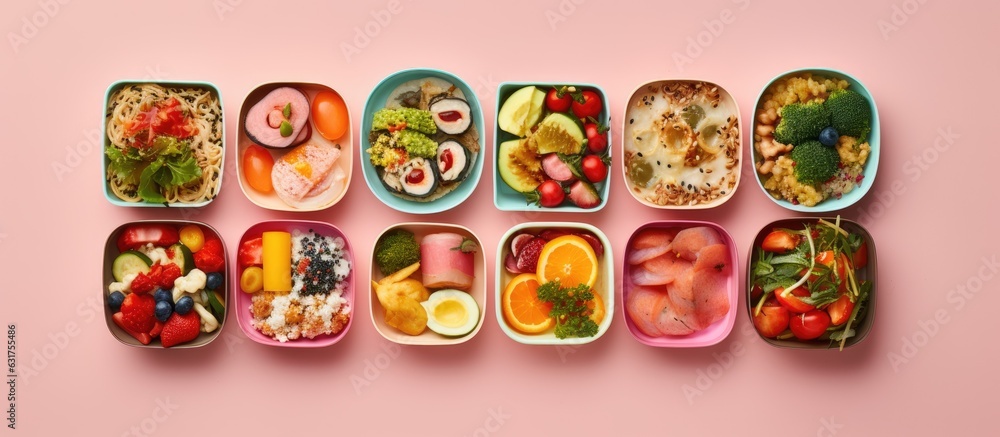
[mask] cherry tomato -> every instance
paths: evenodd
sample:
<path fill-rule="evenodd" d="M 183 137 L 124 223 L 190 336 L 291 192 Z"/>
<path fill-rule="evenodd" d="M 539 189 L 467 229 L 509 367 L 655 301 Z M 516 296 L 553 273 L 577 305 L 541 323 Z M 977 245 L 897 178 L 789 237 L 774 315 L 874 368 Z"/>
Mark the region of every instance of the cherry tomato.
<path fill-rule="evenodd" d="M 529 195 L 529 201 L 534 199 L 536 203 L 543 207 L 555 207 L 560 205 L 563 201 L 565 197 L 565 193 L 561 185 L 556 180 L 547 180 L 537 187 L 533 197 Z"/>
<path fill-rule="evenodd" d="M 854 309 L 855 304 L 850 299 L 848 295 L 845 293 L 840 295 L 837 301 L 835 301 L 828 306 L 826 310 L 829 315 L 833 325 L 841 325 L 846 323 Z"/>
<path fill-rule="evenodd" d="M 813 310 L 805 313 L 793 315 L 789 321 L 789 327 L 797 339 L 804 340 L 811 340 L 822 336 L 831 323 L 831 319 L 826 312 L 819 310 Z"/>
<path fill-rule="evenodd" d="M 786 294 L 785 295 L 784 288 L 780 287 L 774 290 L 775 297 L 779 303 L 789 311 L 793 313 L 804 313 L 815 309 L 815 306 L 803 302 L 800 298 L 810 296 L 811 294 L 808 290 L 803 287 L 797 287 Z"/>
<path fill-rule="evenodd" d="M 581 166 L 584 176 L 591 182 L 595 183 L 603 181 L 607 176 L 608 168 L 602 160 L 601 158 L 595 155 L 586 155 L 581 162 Z"/>
<path fill-rule="evenodd" d="M 314 123 L 317 130 L 323 137 L 331 141 L 334 141 L 342 137 L 350 127 L 350 124 L 347 107 L 342 97 L 337 93 L 330 91 L 322 91 L 317 94 L 312 103 L 312 111 L 310 115 Z"/>
<path fill-rule="evenodd" d="M 779 335 L 787 329 L 789 323 L 790 317 L 788 310 L 779 304 L 773 296 L 769 296 L 764 303 L 759 314 L 754 314 L 753 319 L 754 325 L 762 337 L 773 338 Z"/>
<path fill-rule="evenodd" d="M 799 243 L 799 236 L 791 234 L 783 230 L 772 230 L 763 240 L 760 247 L 765 251 L 776 253 L 785 253 L 794 249 Z"/>
<path fill-rule="evenodd" d="M 602 109 L 602 103 L 600 97 L 595 91 L 585 90 L 581 94 L 584 101 L 583 104 L 573 99 L 572 106 L 572 111 L 577 117 L 583 119 L 589 117 L 597 117 Z"/>
<path fill-rule="evenodd" d="M 198 252 L 204 246 L 205 240 L 204 232 L 202 230 L 199 225 L 184 225 L 179 231 L 179 238 L 181 243 L 193 252 Z"/>
<path fill-rule="evenodd" d="M 604 152 L 608 144 L 606 129 L 594 123 L 586 123 L 584 126 L 586 135 L 588 142 L 588 150 L 593 153 L 600 154 Z"/>
<path fill-rule="evenodd" d="M 243 166 L 242 170 L 248 184 L 255 190 L 262 193 L 271 193 L 273 189 L 271 176 L 271 172 L 274 164 L 274 160 L 270 153 L 262 147 L 257 145 L 250 145 L 244 153 L 242 162 Z"/>
<path fill-rule="evenodd" d="M 853 265 L 855 269 L 862 269 L 867 265 L 868 257 L 867 242 L 862 242 L 858 249 L 854 252 L 853 257 Z"/>
<path fill-rule="evenodd" d="M 569 92 L 565 92 L 560 96 L 559 94 L 561 90 L 554 88 L 549 90 L 546 96 L 546 106 L 550 111 L 557 112 L 564 112 L 569 109 L 573 101 L 571 94 Z"/>

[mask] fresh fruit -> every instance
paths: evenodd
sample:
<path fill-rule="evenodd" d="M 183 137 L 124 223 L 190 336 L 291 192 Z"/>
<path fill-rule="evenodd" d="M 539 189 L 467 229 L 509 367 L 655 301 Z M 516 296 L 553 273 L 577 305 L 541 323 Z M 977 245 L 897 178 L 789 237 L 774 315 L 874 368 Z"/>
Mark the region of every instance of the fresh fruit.
<path fill-rule="evenodd" d="M 594 298 L 586 303 L 587 307 L 592 311 L 589 317 L 595 324 L 600 325 L 606 314 L 606 308 L 603 299 L 599 293 L 595 292 L 593 294 Z"/>
<path fill-rule="evenodd" d="M 822 336 L 831 323 L 831 319 L 826 312 L 819 310 L 813 310 L 805 313 L 793 315 L 790 319 L 789 323 L 789 327 L 797 339 L 804 340 L 811 340 Z"/>
<path fill-rule="evenodd" d="M 181 268 L 176 265 L 177 264 L 169 263 L 165 265 L 162 265 L 158 273 L 158 277 L 154 278 L 159 286 L 163 288 L 172 288 L 176 279 L 182 276 Z"/>
<path fill-rule="evenodd" d="M 837 144 L 839 139 L 839 135 L 836 129 L 832 127 L 825 127 L 820 133 L 818 138 L 819 142 L 825 146 L 832 147 Z"/>
<path fill-rule="evenodd" d="M 774 292 L 775 297 L 780 304 L 790 312 L 795 313 L 803 313 L 815 309 L 815 306 L 803 302 L 800 298 L 803 297 L 808 297 L 812 294 L 808 290 L 801 286 L 791 290 L 786 293 L 785 288 L 781 287 L 775 289 Z"/>
<path fill-rule="evenodd" d="M 602 104 L 600 96 L 596 92 L 588 90 L 584 90 L 581 94 L 583 102 L 575 99 L 572 103 L 572 112 L 579 118 L 584 119 L 588 117 L 597 117 L 602 109 Z"/>
<path fill-rule="evenodd" d="M 125 298 L 124 294 L 118 291 L 110 293 L 107 299 L 107 303 L 112 312 L 118 312 Z"/>
<path fill-rule="evenodd" d="M 147 244 L 152 244 L 159 247 L 166 247 L 178 242 L 179 238 L 178 230 L 174 225 L 164 224 L 146 224 L 131 225 L 125 228 L 118 238 L 117 243 L 118 251 L 123 252 L 132 249 L 137 249 Z"/>
<path fill-rule="evenodd" d="M 551 113 L 539 123 L 532 137 L 536 143 L 538 153 L 542 155 L 555 152 L 572 155 L 581 153 L 585 137 L 577 121 L 561 113 Z"/>
<path fill-rule="evenodd" d="M 206 289 L 211 290 L 218 290 L 222 286 L 223 282 L 223 277 L 221 273 L 216 272 L 212 272 L 207 274 L 206 281 Z"/>
<path fill-rule="evenodd" d="M 828 306 L 827 306 L 826 310 L 830 317 L 831 324 L 837 326 L 844 324 L 848 321 L 855 305 L 846 293 L 842 293 L 839 298 Z"/>
<path fill-rule="evenodd" d="M 564 86 L 559 88 L 554 87 L 547 92 L 545 100 L 545 104 L 548 109 L 553 112 L 566 112 L 570 108 L 573 101 L 572 96 L 566 87 Z"/>
<path fill-rule="evenodd" d="M 775 230 L 766 235 L 761 244 L 761 248 L 765 251 L 776 253 L 785 253 L 794 249 L 799 243 L 799 235 L 794 235 L 784 230 Z"/>
<path fill-rule="evenodd" d="M 567 163 L 563 161 L 559 154 L 553 153 L 545 156 L 541 161 L 542 168 L 546 176 L 558 182 L 564 182 L 572 180 L 575 176 L 573 170 Z"/>
<path fill-rule="evenodd" d="M 521 233 L 512 237 L 510 242 L 511 250 L 511 254 L 516 256 L 530 240 L 536 237 L 529 233 Z"/>
<path fill-rule="evenodd" d="M 584 129 L 587 140 L 588 149 L 591 153 L 598 154 L 602 154 L 607 149 L 608 143 L 607 133 L 608 127 L 594 123 L 584 123 Z"/>
<path fill-rule="evenodd" d="M 152 262 L 149 257 L 142 253 L 135 250 L 128 250 L 119 254 L 112 263 L 112 274 L 116 282 L 121 282 L 126 275 L 142 273 L 148 273 Z"/>
<path fill-rule="evenodd" d="M 153 293 L 153 297 L 155 302 L 168 301 L 172 303 L 173 299 L 171 291 L 165 288 L 159 288 Z"/>
<path fill-rule="evenodd" d="M 580 284 L 585 284 L 591 288 L 595 285 L 598 274 L 598 262 L 595 252 L 587 241 L 577 235 L 566 235 L 554 239 L 545 244 L 539 256 L 537 271 L 538 281 L 543 284 L 554 281 L 559 281 L 561 286 L 567 288 L 575 287 Z"/>
<path fill-rule="evenodd" d="M 524 272 L 534 272 L 538 265 L 540 255 L 548 240 L 536 237 L 530 240 L 521 250 L 516 256 L 516 266 L 519 271 Z"/>
<path fill-rule="evenodd" d="M 317 93 L 312 102 L 310 117 L 315 124 L 317 131 L 325 138 L 331 141 L 335 141 L 339 139 L 347 132 L 350 127 L 349 115 L 347 107 L 343 99 L 338 93 L 330 91 L 322 91 Z"/>
<path fill-rule="evenodd" d="M 536 274 L 524 273 L 513 278 L 506 286 L 501 297 L 502 311 L 506 320 L 511 327 L 520 332 L 527 334 L 533 334 L 540 333 L 552 328 L 555 324 L 555 320 L 549 316 L 553 304 L 544 302 L 538 299 L 537 292 L 539 282 Z"/>
<path fill-rule="evenodd" d="M 498 126 L 502 130 L 520 137 L 525 136 L 533 125 L 537 123 L 542 111 L 546 94 L 542 91 L 533 86 L 528 86 L 519 89 L 509 96 L 499 110 L 497 117 Z"/>
<path fill-rule="evenodd" d="M 773 297 L 769 297 L 763 304 L 759 313 L 753 314 L 753 323 L 760 335 L 767 338 L 772 338 L 776 337 L 786 330 L 788 326 L 790 316 L 788 310 L 784 307 Z"/>
<path fill-rule="evenodd" d="M 252 189 L 265 194 L 273 192 L 272 177 L 271 173 L 274 165 L 274 159 L 270 152 L 264 148 L 254 144 L 248 146 L 243 155 L 241 169 L 244 177 Z"/>
<path fill-rule="evenodd" d="M 601 202 L 600 196 L 595 187 L 589 183 L 581 180 L 578 180 L 571 185 L 568 196 L 571 201 L 578 207 L 588 209 L 597 207 Z"/>
<path fill-rule="evenodd" d="M 120 309 L 123 317 L 122 322 L 126 329 L 137 332 L 148 333 L 155 323 L 154 314 L 155 301 L 151 295 L 132 293 L 125 297 Z"/>
<path fill-rule="evenodd" d="M 191 224 L 181 227 L 179 234 L 180 242 L 193 252 L 197 252 L 203 247 L 205 240 L 204 232 L 202 230 L 200 226 Z"/>
<path fill-rule="evenodd" d="M 243 291 L 247 293 L 255 293 L 263 289 L 263 269 L 258 266 L 250 266 L 245 269 L 241 275 L 240 282 L 240 286 Z"/>
<path fill-rule="evenodd" d="M 206 273 L 219 272 L 223 270 L 225 264 L 221 242 L 218 240 L 213 239 L 206 241 L 202 249 L 195 253 L 193 257 L 196 267 Z"/>
<path fill-rule="evenodd" d="M 193 309 L 194 303 L 193 298 L 189 296 L 183 296 L 173 305 L 173 310 L 182 315 L 189 313 Z"/>
<path fill-rule="evenodd" d="M 185 315 L 174 312 L 166 321 L 160 334 L 161 342 L 164 347 L 170 347 L 191 341 L 197 338 L 200 331 L 200 318 L 196 312 L 191 312 Z"/>
<path fill-rule="evenodd" d="M 527 140 L 517 139 L 503 142 L 498 146 L 497 169 L 502 180 L 513 190 L 523 193 L 533 192 L 545 179 L 537 152 L 528 145 Z"/>
<path fill-rule="evenodd" d="M 240 267 L 253 266 L 258 266 L 262 265 L 262 239 L 258 237 L 243 242 L 238 251 L 238 264 Z"/>
<path fill-rule="evenodd" d="M 151 335 L 147 333 L 134 330 L 127 326 L 124 321 L 124 315 L 120 312 L 115 312 L 112 317 L 114 323 L 119 327 L 142 344 L 147 346 L 151 341 Z"/>
<path fill-rule="evenodd" d="M 596 183 L 604 181 L 608 173 L 608 167 L 600 157 L 596 155 L 587 155 L 581 159 L 581 168 L 584 175 L 590 182 Z"/>
<path fill-rule="evenodd" d="M 157 320 L 164 322 L 169 318 L 173 311 L 173 307 L 169 301 L 158 301 L 155 305 L 154 310 L 154 314 Z"/>
<path fill-rule="evenodd" d="M 132 294 L 145 294 L 154 290 L 157 286 L 157 282 L 150 276 L 146 273 L 138 273 L 131 283 L 130 287 Z"/>
<path fill-rule="evenodd" d="M 561 185 L 556 180 L 547 180 L 540 185 L 533 193 L 528 193 L 526 196 L 529 204 L 534 203 L 542 207 L 555 207 L 560 205 L 565 198 L 565 194 Z"/>

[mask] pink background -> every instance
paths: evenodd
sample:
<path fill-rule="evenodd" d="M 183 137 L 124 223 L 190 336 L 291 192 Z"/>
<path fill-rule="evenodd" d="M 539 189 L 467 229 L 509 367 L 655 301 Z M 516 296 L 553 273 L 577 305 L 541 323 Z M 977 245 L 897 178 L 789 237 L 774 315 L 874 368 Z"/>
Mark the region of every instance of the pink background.
<path fill-rule="evenodd" d="M 176 3 L 20 1 L 0 5 L 0 28 L 8 44 L 0 49 L 0 118 L 5 136 L 0 176 L 0 263 L 3 281 L 0 323 L 17 323 L 18 358 L 17 429 L 27 435 L 121 435 L 134 429 L 160 435 L 320 431 L 380 434 L 434 431 L 441 435 L 639 434 L 956 435 L 991 428 L 998 384 L 994 270 L 1000 236 L 995 227 L 996 146 L 998 5 L 907 0 L 856 1 L 849 7 L 827 2 L 686 1 L 670 7 L 659 2 L 527 1 L 441 7 L 403 0 L 302 7 L 252 0 Z M 383 227 L 405 220 L 462 223 L 482 237 L 491 266 L 499 237 L 516 222 L 542 220 L 582 220 L 601 226 L 613 243 L 618 274 L 624 245 L 632 231 L 647 221 L 672 218 L 715 221 L 736 239 L 743 264 L 753 234 L 771 220 L 796 215 L 769 202 L 748 172 L 731 202 L 709 211 L 673 212 L 645 208 L 628 195 L 618 167 L 613 172 L 610 204 L 601 212 L 583 215 L 500 213 L 492 207 L 491 157 L 474 196 L 455 210 L 427 217 L 407 216 L 380 204 L 366 187 L 357 160 L 349 193 L 335 208 L 312 214 L 278 213 L 253 206 L 240 191 L 233 161 L 238 111 L 244 96 L 258 84 L 275 80 L 326 83 L 344 95 L 358 128 L 364 100 L 375 83 L 396 70 L 421 66 L 445 69 L 465 79 L 479 94 L 487 120 L 492 119 L 496 87 L 502 80 L 592 82 L 607 90 L 616 129 L 627 97 L 637 85 L 652 79 L 697 78 L 718 82 L 741 104 L 745 130 L 759 89 L 777 73 L 797 67 L 828 66 L 850 72 L 867 85 L 877 100 L 883 125 L 881 166 L 871 193 L 843 215 L 865 222 L 878 244 L 880 270 L 878 312 L 874 332 L 863 344 L 842 353 L 773 349 L 755 336 L 741 304 L 734 332 L 718 346 L 693 350 L 649 348 L 631 338 L 618 311 L 607 335 L 579 348 L 522 346 L 500 331 L 490 302 L 483 329 L 468 343 L 451 347 L 404 347 L 392 358 L 368 318 L 368 292 L 359 292 L 357 319 L 346 338 L 332 347 L 310 351 L 264 347 L 248 340 L 231 317 L 219 341 L 197 350 L 153 351 L 123 347 L 108 332 L 101 315 L 101 248 L 108 233 L 125 220 L 189 217 L 218 227 L 232 251 L 240 235 L 255 222 L 278 218 L 325 220 L 343 229 L 357 248 L 357 272 L 368 272 L 372 239 Z M 222 91 L 227 120 L 227 176 L 219 199 L 197 211 L 113 207 L 101 193 L 100 111 L 105 90 L 114 80 L 145 79 L 213 81 Z M 689 50 L 690 62 L 679 67 L 673 57 Z M 375 37 L 353 41 L 366 25 Z M 341 47 L 351 43 L 359 52 L 346 57 Z M 980 290 L 963 298 L 957 286 Z"/>

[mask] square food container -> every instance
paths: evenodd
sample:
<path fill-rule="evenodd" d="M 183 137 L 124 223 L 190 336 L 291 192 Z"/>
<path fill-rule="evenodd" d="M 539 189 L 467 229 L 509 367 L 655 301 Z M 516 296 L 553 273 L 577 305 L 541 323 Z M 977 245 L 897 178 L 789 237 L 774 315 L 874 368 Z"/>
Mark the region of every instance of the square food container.
<path fill-rule="evenodd" d="M 470 340 L 477 335 L 483 324 L 487 307 L 487 281 L 485 252 L 479 238 L 469 229 L 459 225 L 440 223 L 421 223 L 412 222 L 393 225 L 383 230 L 373 245 L 369 290 L 370 296 L 370 316 L 377 332 L 388 340 L 398 344 L 435 346 L 459 344 Z M 382 280 L 385 276 L 381 272 L 376 261 L 374 247 L 382 236 L 391 231 L 399 229 L 405 230 L 413 233 L 419 244 L 426 235 L 440 233 L 454 233 L 471 240 L 478 248 L 474 254 L 474 277 L 471 288 L 467 292 L 473 299 L 478 307 L 479 317 L 470 333 L 460 336 L 446 336 L 438 334 L 427 328 L 419 335 L 410 335 L 386 324 L 385 311 L 380 302 L 372 283 Z M 421 269 L 408 277 L 412 279 L 422 280 L 423 262 Z M 436 290 L 430 289 L 432 295 Z"/>
<path fill-rule="evenodd" d="M 655 347 L 704 347 L 714 345 L 725 339 L 731 332 L 737 316 L 739 293 L 739 280 L 737 247 L 731 235 L 719 225 L 711 222 L 683 220 L 667 220 L 650 222 L 639 227 L 629 239 L 624 256 L 622 286 L 623 294 L 622 312 L 629 332 L 640 343 Z M 628 303 L 637 285 L 633 284 L 634 270 L 642 268 L 641 265 L 632 265 L 629 260 L 633 252 L 637 239 L 645 230 L 661 229 L 678 231 L 696 227 L 706 227 L 717 232 L 722 241 L 726 245 L 729 262 L 720 270 L 726 273 L 725 287 L 729 302 L 729 309 L 724 317 L 701 330 L 685 335 L 650 336 L 640 330 L 628 312 Z"/>
<path fill-rule="evenodd" d="M 325 85 L 303 82 L 282 82 L 261 84 L 247 95 L 240 110 L 237 139 L 237 169 L 241 190 L 252 203 L 263 208 L 281 211 L 298 211 L 302 212 L 323 210 L 336 204 L 347 194 L 352 176 L 354 155 L 352 126 L 349 110 L 339 93 Z M 326 149 L 331 146 L 339 149 L 339 156 L 333 163 L 328 178 L 340 179 L 321 192 L 313 195 L 306 194 L 306 198 L 315 199 L 294 205 L 283 200 L 275 191 L 271 171 L 264 172 L 255 166 L 256 155 L 248 156 L 247 151 L 252 146 L 262 146 L 251 137 L 248 128 L 248 112 L 274 90 L 290 88 L 300 91 L 308 104 L 309 116 L 292 145 L 282 148 L 265 147 L 253 149 L 257 154 L 263 149 L 276 164 L 294 150 L 308 143 Z M 261 191 L 250 184 L 248 177 L 263 178 L 265 185 L 272 185 L 272 191 Z M 268 120 L 259 120 L 253 124 L 261 127 Z"/>
<path fill-rule="evenodd" d="M 610 242 L 601 230 L 589 224 L 574 222 L 525 222 L 517 225 L 508 230 L 500 240 L 497 250 L 495 305 L 497 322 L 506 335 L 516 342 L 531 345 L 578 345 L 590 343 L 603 336 L 610 326 L 615 309 L 614 268 L 612 249 Z M 584 232 L 594 235 L 603 248 L 603 255 L 598 256 L 598 277 L 592 291 L 600 296 L 604 303 L 604 315 L 598 326 L 598 332 L 593 337 L 560 339 L 556 337 L 553 328 L 539 334 L 524 334 L 512 328 L 505 318 L 502 302 L 504 289 L 517 275 L 509 272 L 505 266 L 506 257 L 512 253 L 512 238 L 520 234 L 528 233 L 537 235 L 546 230 L 564 231 L 568 233 Z"/>
<path fill-rule="evenodd" d="M 516 91 L 528 86 L 534 86 L 545 92 L 554 87 L 573 86 L 580 90 L 589 90 L 598 94 L 603 104 L 596 120 L 605 126 L 610 126 L 610 114 L 609 101 L 603 89 L 596 85 L 584 83 L 519 82 L 503 82 L 498 87 L 494 118 L 492 122 L 494 129 L 494 162 L 493 167 L 494 203 L 497 209 L 501 211 L 575 212 L 593 212 L 601 210 L 607 203 L 610 190 L 610 168 L 604 181 L 593 184 L 601 200 L 599 204 L 593 208 L 586 209 L 573 205 L 567 198 L 561 205 L 554 207 L 543 207 L 536 204 L 527 202 L 524 194 L 515 190 L 504 181 L 500 173 L 498 155 L 501 143 L 519 139 L 520 137 L 500 129 L 497 117 L 504 103 Z M 614 137 L 609 131 L 604 134 L 608 137 L 607 153 L 610 158 L 613 148 L 610 143 Z M 543 109 L 542 114 L 548 113 L 548 109 Z M 586 136 L 581 123 L 581 131 Z"/>
<path fill-rule="evenodd" d="M 859 321 L 854 329 L 857 334 L 847 340 L 844 347 L 848 348 L 865 340 L 872 329 L 874 324 L 878 289 L 878 277 L 877 257 L 874 240 L 869 232 L 861 225 L 853 221 L 840 218 L 840 227 L 850 233 L 859 235 L 867 247 L 867 262 L 865 266 L 854 271 L 858 279 L 871 281 L 872 286 L 868 300 L 863 312 L 859 312 Z M 755 305 L 759 299 L 754 295 L 753 274 L 755 265 L 759 258 L 758 249 L 765 238 L 773 229 L 788 229 L 797 230 L 802 229 L 805 224 L 817 224 L 818 218 L 799 217 L 779 220 L 769 223 L 760 230 L 754 239 L 749 251 L 747 269 L 747 279 L 746 286 L 747 294 L 746 305 L 748 317 L 753 325 Z M 832 342 L 825 340 L 802 341 L 795 338 L 783 339 L 760 337 L 767 343 L 776 347 L 799 349 L 832 349 L 839 348 L 839 342 Z M 836 222 L 837 218 L 826 217 L 822 219 L 831 222 Z"/>
<path fill-rule="evenodd" d="M 235 316 L 242 331 L 252 340 L 258 343 L 271 346 L 298 348 L 312 348 L 330 346 L 342 340 L 350 329 L 356 316 L 355 299 L 355 291 L 356 265 L 352 247 L 346 235 L 336 227 L 328 223 L 303 220 L 274 220 L 258 223 L 250 227 L 240 239 L 238 247 L 242 249 L 245 242 L 261 236 L 266 231 L 282 231 L 292 233 L 313 231 L 322 236 L 342 239 L 344 244 L 343 250 L 345 259 L 351 264 L 351 270 L 345 279 L 346 283 L 343 296 L 350 311 L 350 318 L 341 331 L 333 334 L 323 334 L 311 339 L 304 337 L 283 342 L 261 333 L 253 325 L 253 317 L 251 313 L 252 295 L 243 291 L 241 285 L 241 277 L 244 266 L 240 265 L 243 251 L 238 248 L 235 266 L 232 270 L 233 294 Z"/>
<path fill-rule="evenodd" d="M 218 196 L 223 185 L 223 179 L 225 172 L 226 134 L 224 115 L 224 104 L 218 88 L 210 82 L 192 81 L 163 81 L 123 80 L 112 83 L 106 91 L 104 100 L 101 127 L 102 144 L 100 152 L 102 156 L 102 183 L 105 198 L 114 205 L 128 207 L 200 207 L 209 204 Z M 218 163 L 217 177 L 214 181 L 214 187 L 204 200 L 193 202 L 178 202 L 152 203 L 141 200 L 137 201 L 131 201 L 120 198 L 114 193 L 108 180 L 108 169 L 110 161 L 104 150 L 111 144 L 111 140 L 108 136 L 108 117 L 113 112 L 111 99 L 115 93 L 128 87 L 141 86 L 145 84 L 151 84 L 169 88 L 191 89 L 208 92 L 208 96 L 219 102 L 219 117 L 218 121 L 219 133 L 218 143 L 219 147 L 218 153 L 210 153 L 208 159 Z"/>
<path fill-rule="evenodd" d="M 152 349 L 163 349 L 158 338 L 154 338 L 148 345 L 144 345 L 114 322 L 112 318 L 114 314 L 108 304 L 109 286 L 114 282 L 113 269 L 117 257 L 124 252 L 118 249 L 118 243 L 124 233 L 132 229 L 136 229 L 146 226 L 165 226 L 173 228 L 179 232 L 180 228 L 187 225 L 195 225 L 200 227 L 206 240 L 211 239 L 216 239 L 222 242 L 223 258 L 226 262 L 222 275 L 224 282 L 221 288 L 215 291 L 223 298 L 222 303 L 224 314 L 221 320 L 216 317 L 217 327 L 213 331 L 208 333 L 202 332 L 192 341 L 172 346 L 172 349 L 194 348 L 201 347 L 215 340 L 224 329 L 226 320 L 232 307 L 229 303 L 230 299 L 228 291 L 230 287 L 228 272 L 229 268 L 225 245 L 218 231 L 205 223 L 182 220 L 148 220 L 124 223 L 116 228 L 108 237 L 104 249 L 104 257 L 102 279 L 102 298 L 106 325 L 113 336 L 121 343 L 129 346 Z M 186 262 L 193 260 L 182 258 L 178 261 Z M 209 310 L 208 306 L 204 307 Z"/>

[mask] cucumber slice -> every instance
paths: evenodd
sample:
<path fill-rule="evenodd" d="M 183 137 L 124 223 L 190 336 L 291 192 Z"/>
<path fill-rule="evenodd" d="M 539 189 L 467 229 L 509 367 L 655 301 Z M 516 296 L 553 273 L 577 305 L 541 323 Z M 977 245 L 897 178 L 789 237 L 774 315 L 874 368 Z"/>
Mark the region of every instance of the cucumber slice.
<path fill-rule="evenodd" d="M 128 250 L 118 255 L 115 259 L 112 266 L 112 273 L 116 282 L 121 282 L 125 276 L 131 274 L 144 273 L 148 273 L 152 264 L 151 259 L 143 253 L 133 250 Z"/>
<path fill-rule="evenodd" d="M 195 266 L 191 250 L 186 246 L 180 243 L 171 245 L 168 251 L 174 253 L 170 260 L 179 267 L 181 268 L 182 274 L 186 276 Z"/>
<path fill-rule="evenodd" d="M 223 320 L 225 313 L 223 301 L 221 294 L 213 291 L 207 291 L 208 301 L 211 311 L 216 318 L 221 322 Z"/>

